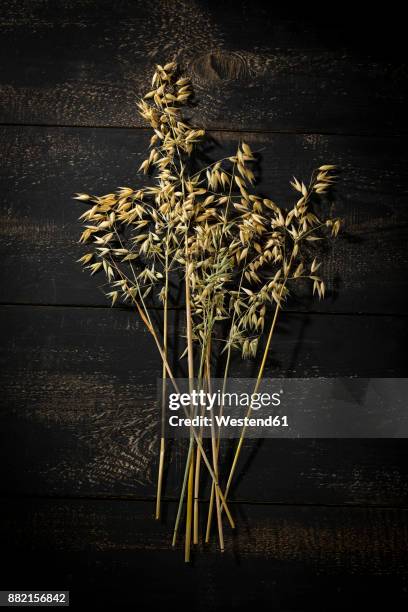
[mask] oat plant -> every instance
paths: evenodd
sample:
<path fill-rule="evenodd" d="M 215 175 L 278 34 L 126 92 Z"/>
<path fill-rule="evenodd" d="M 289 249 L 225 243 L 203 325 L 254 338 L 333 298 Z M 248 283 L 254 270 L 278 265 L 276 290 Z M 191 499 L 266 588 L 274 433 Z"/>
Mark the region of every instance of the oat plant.
<path fill-rule="evenodd" d="M 182 288 L 185 302 L 185 348 L 179 358 L 186 359 L 190 392 L 197 380 L 199 388 L 210 389 L 212 372 L 218 359 L 224 359 L 224 389 L 227 384 L 232 352 L 237 349 L 244 358 L 256 358 L 259 346 L 264 346 L 253 393 L 261 383 L 279 314 L 299 281 L 306 280 L 321 300 L 325 294 L 325 284 L 319 273 L 320 263 L 315 245 L 323 238 L 337 235 L 341 222 L 316 212 L 330 192 L 334 178 L 334 165 L 322 165 L 313 173 L 308 185 L 294 178 L 291 184 L 297 195 L 289 212 L 254 192 L 256 156 L 247 143 L 239 142 L 234 154 L 207 164 L 198 150 L 205 140 L 205 130 L 193 127 L 182 114 L 193 94 L 189 79 L 180 74 L 174 62 L 155 68 L 150 90 L 138 103 L 138 111 L 152 129 L 149 150 L 138 171 L 149 176 L 139 187 L 123 187 L 112 193 L 100 196 L 81 193 L 74 196 L 90 206 L 80 218 L 84 225 L 80 242 L 91 247 L 79 260 L 92 275 L 101 272 L 106 278 L 106 294 L 113 304 L 120 300 L 134 307 L 151 335 L 162 361 L 161 427 L 156 505 L 156 518 L 160 518 L 165 455 L 166 388 L 167 378 L 177 391 L 177 384 L 171 368 L 168 314 L 171 282 Z M 208 448 L 200 430 L 191 427 L 172 542 L 176 543 L 183 519 L 185 560 L 191 560 L 191 546 L 199 543 L 200 484 L 202 465 L 208 472 L 212 483 L 205 540 L 209 540 L 214 508 L 220 551 L 224 550 L 224 511 L 231 528 L 235 525 L 227 501 L 245 435 L 242 429 L 231 467 L 221 470 L 219 463 L 221 439 L 213 427 Z M 156 324 L 151 309 L 157 299 L 162 303 L 163 319 L 161 326 Z M 228 330 L 219 351 L 219 329 Z M 186 411 L 189 416 L 195 415 L 192 407 Z M 225 488 L 220 485 L 222 471 Z"/>

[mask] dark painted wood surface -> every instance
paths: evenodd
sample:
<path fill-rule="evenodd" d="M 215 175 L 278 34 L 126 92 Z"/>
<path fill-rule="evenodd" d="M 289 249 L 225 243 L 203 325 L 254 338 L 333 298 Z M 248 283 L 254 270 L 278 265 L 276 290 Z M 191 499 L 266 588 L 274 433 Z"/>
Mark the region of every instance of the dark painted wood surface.
<path fill-rule="evenodd" d="M 97 605 L 133 605 L 143 609 L 164 605 L 196 610 L 247 610 L 249 605 L 261 605 L 281 610 L 343 610 L 349 605 L 363 609 L 374 604 L 385 606 L 390 597 L 402 607 L 407 605 L 407 510 L 392 508 L 386 509 L 241 505 L 234 508 L 240 518 L 241 530 L 234 536 L 228 535 L 226 551 L 222 556 L 213 546 L 200 548 L 195 555 L 192 568 L 183 564 L 181 546 L 175 551 L 169 550 L 169 525 L 174 514 L 174 504 L 169 508 L 166 522 L 163 526 L 152 520 L 153 503 L 114 501 L 33 500 L 29 503 L 4 502 L 0 511 L 7 529 L 1 543 L 8 560 L 3 572 L 3 580 L 13 585 L 17 573 L 26 578 L 24 584 L 31 589 L 46 582 L 48 588 L 71 588 L 72 604 L 79 605 L 79 599 Z"/>
<path fill-rule="evenodd" d="M 248 502 L 232 504 L 238 518 L 239 533 L 227 537 L 227 553 L 220 557 L 213 547 L 196 555 L 193 568 L 184 567 L 181 551 L 168 550 L 174 502 L 166 503 L 166 525 L 152 522 L 157 436 L 150 417 L 154 415 L 155 383 L 161 364 L 149 338 L 132 310 L 106 307 L 101 278 L 88 279 L 75 262 L 83 250 L 76 245 L 81 205 L 70 200 L 73 191 L 109 192 L 121 185 L 137 185 L 141 179 L 136 173 L 149 137 L 134 109 L 137 95 L 144 92 L 154 64 L 176 58 L 192 76 L 197 95 L 189 114 L 195 124 L 206 127 L 217 143 L 214 156 L 230 150 L 241 137 L 259 151 L 261 167 L 257 189 L 285 205 L 291 201 L 288 182 L 293 174 L 303 178 L 320 162 L 340 164 L 341 178 L 332 212 L 345 218 L 345 229 L 324 267 L 330 291 L 326 302 L 314 302 L 303 291 L 282 317 L 267 373 L 276 376 L 406 376 L 407 314 L 407 65 L 405 59 L 405 23 L 391 12 L 367 13 L 362 20 L 341 9 L 330 15 L 318 12 L 281 18 L 264 2 L 190 2 L 66 0 L 7 0 L 1 4 L 0 47 L 4 59 L 0 67 L 0 256 L 2 264 L 0 296 L 1 371 L 2 551 L 8 562 L 3 576 L 5 588 L 72 588 L 75 605 L 82 596 L 87 602 L 145 606 L 175 603 L 182 610 L 246 609 L 257 603 L 279 610 L 342 610 L 348 607 L 389 606 L 390 593 L 406 602 L 408 448 L 405 440 L 274 440 L 246 443 L 232 499 Z M 175 499 L 183 464 L 181 443 L 173 446 L 165 497 Z M 173 341 L 183 350 L 183 309 L 172 311 Z M 235 361 L 234 373 L 249 376 L 254 365 Z"/>
<path fill-rule="evenodd" d="M 176 57 L 192 75 L 200 102 L 193 115 L 195 121 L 208 127 L 235 129 L 298 131 L 336 133 L 406 133 L 408 127 L 405 108 L 407 85 L 407 66 L 404 61 L 403 26 L 390 16 L 365 14 L 363 21 L 340 10 L 329 20 L 325 12 L 310 11 L 305 21 L 297 14 L 288 19 L 280 20 L 266 3 L 258 1 L 228 2 L 122 2 L 108 3 L 96 1 L 58 2 L 36 0 L 22 3 L 5 2 L 1 35 L 2 50 L 9 58 L 0 71 L 1 120 L 5 122 L 77 125 L 130 126 L 142 124 L 135 114 L 135 96 L 144 92 L 150 77 L 152 64 Z M 373 23 L 385 32 L 392 27 L 392 40 L 384 43 Z"/>

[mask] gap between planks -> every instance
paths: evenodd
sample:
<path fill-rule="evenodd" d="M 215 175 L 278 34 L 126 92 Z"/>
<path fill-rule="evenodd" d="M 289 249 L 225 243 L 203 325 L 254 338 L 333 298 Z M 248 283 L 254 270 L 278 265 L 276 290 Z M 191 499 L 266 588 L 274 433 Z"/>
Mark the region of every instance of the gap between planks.
<path fill-rule="evenodd" d="M 112 307 L 108 305 L 96 304 L 70 304 L 66 303 L 54 304 L 42 303 L 20 302 L 0 302 L 0 307 L 9 308 L 61 308 L 84 309 L 99 309 L 129 312 L 135 311 L 131 306 L 118 306 Z M 394 312 L 372 312 L 356 311 L 352 312 L 340 311 L 327 311 L 303 310 L 287 308 L 283 312 L 290 314 L 303 315 L 342 316 L 381 317 L 393 317 L 404 318 L 408 317 L 408 313 Z M 168 309 L 175 312 L 184 312 L 185 306 L 169 306 Z M 159 306 L 152 306 L 148 309 L 156 312 L 160 312 L 164 309 Z"/>
<path fill-rule="evenodd" d="M 155 503 L 156 498 L 152 496 L 143 497 L 127 495 L 118 496 L 112 495 L 105 495 L 97 496 L 85 495 L 69 496 L 24 494 L 16 495 L 17 494 L 9 495 L 0 495 L 1 502 L 5 503 L 23 500 L 27 501 L 74 502 L 88 501 L 95 502 L 106 502 L 110 501 L 119 502 L 129 502 L 149 504 Z M 314 508 L 373 509 L 385 509 L 408 510 L 408 505 L 404 504 L 389 504 L 345 503 L 324 503 L 302 502 L 278 501 L 261 501 L 244 499 L 242 500 L 229 500 L 230 506 L 238 506 L 242 505 L 249 506 L 284 507 Z M 163 503 L 175 504 L 179 502 L 178 498 L 174 497 L 163 497 Z M 200 503 L 208 504 L 208 499 L 199 499 Z"/>
<path fill-rule="evenodd" d="M 286 130 L 278 129 L 250 129 L 233 127 L 229 128 L 213 126 L 209 127 L 204 127 L 205 131 L 211 133 L 211 132 L 248 134 L 272 134 L 302 136 L 326 136 L 358 138 L 368 138 L 368 139 L 381 137 L 386 138 L 396 138 L 408 136 L 408 132 L 404 131 L 389 132 L 383 135 L 374 132 L 324 131 L 309 130 L 301 129 Z M 152 131 L 149 127 L 134 125 L 102 125 L 80 124 L 64 124 L 42 123 L 28 123 L 0 122 L 0 127 L 9 127 L 16 128 L 21 127 L 26 128 L 79 129 L 112 130 L 129 130 Z"/>

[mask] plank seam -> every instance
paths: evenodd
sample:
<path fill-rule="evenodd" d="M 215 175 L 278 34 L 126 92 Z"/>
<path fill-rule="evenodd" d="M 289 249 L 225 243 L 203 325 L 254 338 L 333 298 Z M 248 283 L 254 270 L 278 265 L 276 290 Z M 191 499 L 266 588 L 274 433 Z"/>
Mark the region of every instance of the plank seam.
<path fill-rule="evenodd" d="M 375 504 L 349 503 L 323 503 L 301 502 L 275 501 L 259 501 L 246 499 L 242 500 L 229 500 L 231 506 L 236 505 L 285 507 L 324 508 L 366 509 L 383 509 L 408 510 L 408 504 Z M 123 503 L 124 502 L 147 503 L 151 504 L 155 502 L 155 497 L 109 496 L 68 496 L 26 495 L 22 494 L 20 495 L 6 495 L 0 497 L 3 503 L 25 500 L 31 500 L 55 502 L 79 502 L 83 501 L 98 502 L 106 502 L 110 501 Z M 171 498 L 163 498 L 163 502 L 173 504 L 179 501 L 177 497 Z M 199 499 L 200 503 L 208 503 L 208 500 Z"/>
<path fill-rule="evenodd" d="M 396 132 L 386 132 L 382 133 L 374 132 L 347 132 L 304 130 L 252 129 L 227 128 L 214 126 L 209 128 L 203 127 L 209 133 L 214 132 L 248 134 L 274 134 L 303 136 L 321 136 L 375 138 L 396 138 L 408 136 L 408 131 Z M 130 130 L 151 131 L 151 128 L 142 126 L 112 125 L 68 124 L 38 123 L 22 123 L 0 122 L 0 127 L 50 128 L 61 129 L 80 129 L 113 130 Z"/>
<path fill-rule="evenodd" d="M 0 302 L 0 307 L 9 308 L 52 308 L 93 309 L 100 309 L 127 312 L 134 312 L 133 307 L 121 306 L 115 306 L 113 309 L 110 305 L 94 304 L 70 304 L 66 303 L 56 304 L 40 303 L 18 302 Z M 354 311 L 350 312 L 344 311 L 325 311 L 307 310 L 291 309 L 282 310 L 283 313 L 301 315 L 342 316 L 380 317 L 395 317 L 404 318 L 408 317 L 408 313 L 394 312 L 376 312 Z M 184 312 L 184 306 L 169 306 L 169 310 L 176 312 Z M 159 306 L 153 306 L 148 308 L 156 312 L 160 312 L 164 309 Z"/>

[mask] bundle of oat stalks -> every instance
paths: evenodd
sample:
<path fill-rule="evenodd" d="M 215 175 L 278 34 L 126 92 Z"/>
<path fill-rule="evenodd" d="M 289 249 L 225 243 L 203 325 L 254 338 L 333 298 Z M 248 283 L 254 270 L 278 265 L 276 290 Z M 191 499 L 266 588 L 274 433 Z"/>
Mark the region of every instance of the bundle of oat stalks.
<path fill-rule="evenodd" d="M 186 357 L 191 388 L 195 379 L 200 388 L 210 384 L 211 371 L 220 352 L 219 337 L 215 340 L 215 331 L 221 326 L 228 330 L 223 340 L 224 384 L 228 378 L 232 351 L 239 350 L 244 358 L 256 358 L 258 346 L 263 347 L 253 393 L 258 391 L 280 311 L 298 279 L 307 279 L 320 299 L 324 297 L 325 285 L 319 274 L 320 264 L 313 253 L 316 242 L 324 237 L 337 236 L 341 220 L 320 218 L 313 209 L 323 195 L 329 194 L 334 180 L 334 165 L 323 165 L 313 172 L 308 185 L 294 178 L 291 185 L 295 193 L 295 202 L 291 210 L 283 210 L 273 201 L 253 193 L 255 156 L 248 144 L 240 142 L 235 154 L 205 166 L 195 154 L 205 138 L 205 130 L 193 128 L 182 115 L 182 109 L 188 104 L 193 92 L 189 79 L 180 76 L 174 62 L 156 68 L 152 81 L 152 89 L 138 104 L 139 112 L 153 130 L 149 153 L 139 170 L 152 176 L 151 185 L 139 188 L 122 187 L 117 192 L 102 196 L 79 193 L 76 198 L 89 204 L 89 209 L 80 217 L 85 226 L 79 242 L 89 244 L 91 249 L 79 260 L 92 275 L 100 271 L 105 274 L 109 288 L 107 295 L 113 304 L 120 299 L 134 306 L 152 337 L 163 362 L 163 383 L 162 424 L 165 418 L 165 389 L 167 380 L 178 390 L 169 361 L 168 312 L 170 275 L 182 285 L 185 299 L 186 347 L 182 357 Z M 198 432 L 192 427 L 173 538 L 174 546 L 184 517 L 185 529 L 185 560 L 190 561 L 191 544 L 199 541 L 199 501 L 201 469 L 207 469 L 212 483 L 204 541 L 209 541 L 211 526 L 215 514 L 220 550 L 224 550 L 224 516 L 233 528 L 234 522 L 228 503 L 228 496 L 245 435 L 245 428 L 241 431 L 232 464 L 219 469 L 220 437 L 214 430 L 208 447 Z M 160 518 L 165 452 L 164 427 L 160 442 L 156 513 L 156 518 Z M 153 322 L 149 306 L 156 293 L 163 304 L 163 325 L 158 328 Z"/>

